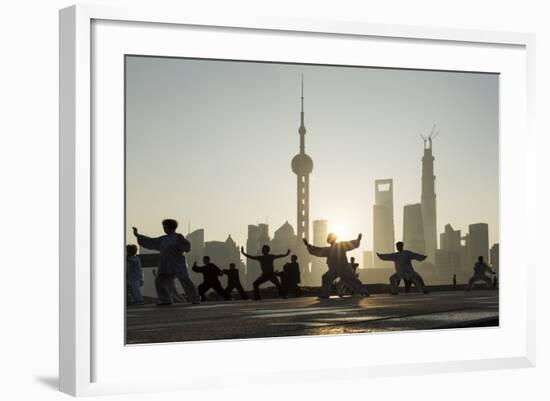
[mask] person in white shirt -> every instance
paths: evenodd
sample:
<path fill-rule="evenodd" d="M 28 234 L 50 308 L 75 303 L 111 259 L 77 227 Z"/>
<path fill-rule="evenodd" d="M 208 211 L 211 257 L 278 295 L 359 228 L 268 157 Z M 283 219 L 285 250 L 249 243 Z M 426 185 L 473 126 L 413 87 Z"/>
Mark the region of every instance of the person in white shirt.
<path fill-rule="evenodd" d="M 200 299 L 195 286 L 191 280 L 188 273 L 186 259 L 184 253 L 189 252 L 191 248 L 191 244 L 182 234 L 176 233 L 178 224 L 176 220 L 172 219 L 166 219 L 162 221 L 163 230 L 167 234 L 156 238 L 152 238 L 139 234 L 137 228 L 133 226 L 133 231 L 140 246 L 160 252 L 159 261 L 155 283 L 159 306 L 172 304 L 170 289 L 176 276 L 180 279 L 187 299 L 194 304 L 200 303 Z"/>
<path fill-rule="evenodd" d="M 466 291 L 470 291 L 475 283 L 479 281 L 485 282 L 490 289 L 496 289 L 491 278 L 486 275 L 486 272 L 490 272 L 488 273 L 495 275 L 497 274 L 483 261 L 483 256 L 479 256 L 477 261 L 474 266 L 474 274 L 470 280 L 466 288 Z"/>
<path fill-rule="evenodd" d="M 428 293 L 422 278 L 414 269 L 411 262 L 413 260 L 422 261 L 428 257 L 408 250 L 404 250 L 404 244 L 400 240 L 396 245 L 397 252 L 393 253 L 383 254 L 377 253 L 377 256 L 382 260 L 394 262 L 395 270 L 396 271 L 390 278 L 390 295 L 398 295 L 398 286 L 401 279 L 405 280 L 410 280 L 414 283 L 416 288 L 424 293 Z"/>
<path fill-rule="evenodd" d="M 344 285 L 358 295 L 363 296 L 369 296 L 368 292 L 366 288 L 357 277 L 349 263 L 347 257 L 346 252 L 350 251 L 359 247 L 362 236 L 362 234 L 358 235 L 357 239 L 349 241 L 343 241 L 337 242 L 337 237 L 333 232 L 327 235 L 327 242 L 330 246 L 322 247 L 312 246 L 304 237 L 303 241 L 306 246 L 309 253 L 315 256 L 322 257 L 326 257 L 328 270 L 322 277 L 322 288 L 320 298 L 328 298 L 331 285 L 337 277 L 342 281 L 342 285 Z"/>

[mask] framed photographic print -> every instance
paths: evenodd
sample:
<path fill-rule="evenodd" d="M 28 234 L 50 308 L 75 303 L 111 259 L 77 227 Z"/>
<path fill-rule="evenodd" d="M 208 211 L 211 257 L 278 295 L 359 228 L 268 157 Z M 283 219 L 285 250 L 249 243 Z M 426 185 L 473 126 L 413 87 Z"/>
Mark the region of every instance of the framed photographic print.
<path fill-rule="evenodd" d="M 533 81 L 531 35 L 331 22 L 266 19 L 244 21 L 135 9 L 76 6 L 60 11 L 61 254 L 60 271 L 60 390 L 75 395 L 200 388 L 213 380 L 222 389 L 244 375 L 259 385 L 267 380 L 323 380 L 351 374 L 362 377 L 531 366 L 534 362 L 533 284 L 528 280 L 532 265 L 528 232 L 532 232 L 533 137 L 529 127 Z M 212 371 L 207 352 L 231 362 L 231 371 Z M 183 359 L 194 369 L 181 368 Z M 164 366 L 153 372 L 145 366 Z"/>

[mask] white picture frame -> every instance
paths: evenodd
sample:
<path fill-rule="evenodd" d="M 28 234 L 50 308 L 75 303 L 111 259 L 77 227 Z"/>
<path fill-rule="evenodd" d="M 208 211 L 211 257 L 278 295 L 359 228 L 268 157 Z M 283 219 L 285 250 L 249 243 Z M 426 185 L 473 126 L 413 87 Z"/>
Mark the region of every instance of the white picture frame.
<path fill-rule="evenodd" d="M 534 94 L 534 36 L 530 34 L 380 25 L 359 22 L 296 20 L 280 18 L 233 19 L 209 15 L 188 15 L 180 10 L 168 11 L 153 7 L 113 8 L 106 6 L 78 5 L 60 11 L 60 390 L 73 396 L 173 389 L 201 389 L 209 385 L 200 370 L 184 372 L 185 380 L 151 374 L 136 381 L 130 370 L 122 375 L 121 364 L 135 365 L 136 359 L 153 361 L 163 355 L 184 352 L 190 357 L 206 348 L 230 356 L 265 352 L 266 344 L 273 348 L 274 365 L 268 368 L 249 368 L 243 362 L 234 374 L 246 373 L 260 385 L 265 374 L 289 381 L 324 380 L 346 376 L 359 378 L 380 376 L 535 366 L 534 283 L 527 278 L 534 269 L 534 260 L 523 258 L 519 251 L 503 251 L 501 272 L 504 279 L 511 270 L 509 266 L 520 264 L 523 268 L 513 287 L 504 280 L 501 284 L 501 305 L 503 314 L 499 331 L 485 329 L 440 333 L 401 333 L 345 336 L 345 345 L 340 336 L 302 339 L 266 339 L 235 342 L 204 342 L 200 344 L 172 344 L 136 347 L 125 347 L 119 336 L 121 330 L 113 327 L 113 334 L 97 328 L 116 323 L 117 312 L 110 316 L 94 292 L 100 284 L 107 294 L 116 294 L 120 281 L 109 284 L 94 269 L 103 257 L 97 245 L 97 235 L 104 225 L 100 220 L 105 206 L 98 197 L 106 188 L 100 178 L 111 158 L 115 160 L 120 149 L 116 143 L 94 138 L 94 130 L 101 125 L 103 103 L 97 101 L 104 89 L 93 85 L 105 78 L 102 68 L 109 68 L 112 55 L 117 60 L 125 45 L 140 36 L 140 30 L 149 29 L 147 35 L 141 37 L 138 53 L 151 54 L 173 52 L 168 47 L 156 49 L 157 38 L 175 34 L 168 29 L 193 29 L 204 47 L 213 46 L 222 39 L 235 39 L 234 33 L 245 35 L 261 34 L 266 41 L 271 41 L 274 59 L 285 60 L 285 54 L 275 57 L 275 50 L 282 47 L 283 36 L 301 38 L 308 41 L 337 39 L 354 43 L 379 40 L 391 47 L 401 41 L 403 46 L 434 46 L 442 55 L 452 47 L 448 57 L 438 61 L 412 60 L 406 64 L 390 57 L 371 61 L 384 66 L 411 68 L 450 69 L 452 55 L 461 52 L 494 53 L 490 71 L 503 74 L 503 88 L 515 90 L 501 92 L 501 211 L 503 244 L 515 242 L 529 249 L 531 245 L 512 231 L 510 227 L 524 228 L 528 232 L 534 232 L 535 210 L 528 203 L 530 188 L 534 188 L 534 135 L 531 128 Z M 460 335 L 465 347 L 457 350 L 464 358 L 450 353 L 425 357 L 413 352 L 405 359 L 385 359 L 383 354 L 357 352 L 357 359 L 348 365 L 334 366 L 327 358 L 314 359 L 314 352 L 318 347 L 363 349 L 365 341 L 387 344 L 400 337 L 426 344 L 431 336 L 438 336 L 438 341 L 449 341 Z M 282 343 L 286 349 L 302 349 L 311 361 L 303 366 L 289 368 L 276 360 Z M 466 353 L 468 341 L 501 336 L 491 350 L 476 349 Z M 313 51 L 307 54 L 298 52 L 294 60 L 316 61 Z M 232 376 L 227 374 L 217 381 L 219 387 L 230 386 Z M 524 183 L 525 193 L 514 195 L 512 184 Z M 235 53 L 243 47 L 227 50 L 225 57 L 238 58 L 246 56 Z M 514 169 L 506 163 L 513 150 L 518 164 Z M 123 297 L 114 297 L 114 310 L 123 305 Z M 108 106 L 112 113 L 124 113 L 114 104 Z M 116 232 L 110 241 L 122 241 Z M 115 129 L 112 138 L 119 138 L 120 130 Z M 332 57 L 346 57 L 345 50 Z M 464 62 L 475 64 L 471 55 Z M 514 140 L 512 132 L 522 133 Z M 110 185 L 116 185 L 117 172 Z M 135 51 L 137 45 L 127 45 Z"/>

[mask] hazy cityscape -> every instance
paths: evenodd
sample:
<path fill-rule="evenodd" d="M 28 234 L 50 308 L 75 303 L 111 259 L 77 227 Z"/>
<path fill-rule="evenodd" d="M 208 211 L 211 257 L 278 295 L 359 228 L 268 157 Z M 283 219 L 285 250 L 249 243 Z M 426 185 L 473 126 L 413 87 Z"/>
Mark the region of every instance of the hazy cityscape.
<path fill-rule="evenodd" d="M 186 256 L 188 265 L 201 264 L 205 255 L 222 270 L 235 263 L 244 289 L 249 292 L 261 272 L 259 263 L 240 254 L 260 255 L 262 246 L 269 245 L 273 254 L 283 254 L 289 249 L 298 259 L 302 287 L 319 287 L 327 266 L 325 259 L 310 255 L 302 240 L 323 248 L 331 231 L 341 240 L 350 240 L 363 233 L 361 247 L 349 253 L 359 262 L 359 279 L 366 284 L 387 283 L 396 268 L 375 255 L 395 252 L 395 243 L 403 240 L 406 249 L 428 257 L 413 265 L 429 286 L 467 283 L 480 255 L 499 275 L 498 179 L 498 77 L 493 74 L 473 74 L 433 71 L 398 70 L 136 57 L 127 57 L 126 214 L 128 243 L 133 243 L 132 226 L 151 236 L 162 235 L 161 221 L 167 217 L 175 218 L 191 246 Z M 142 294 L 155 298 L 154 270 L 158 262 L 158 253 L 140 246 L 139 253 L 145 276 Z M 202 273 L 188 272 L 195 286 L 203 280 Z M 274 260 L 275 270 L 280 271 L 288 259 Z M 228 285 L 226 276 L 218 278 L 224 287 Z"/>

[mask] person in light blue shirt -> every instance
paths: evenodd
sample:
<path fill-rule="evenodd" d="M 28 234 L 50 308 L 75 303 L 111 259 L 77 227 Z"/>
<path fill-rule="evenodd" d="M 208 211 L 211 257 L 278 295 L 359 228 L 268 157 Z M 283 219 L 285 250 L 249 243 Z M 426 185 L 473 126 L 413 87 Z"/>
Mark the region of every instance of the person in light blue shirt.
<path fill-rule="evenodd" d="M 200 299 L 195 286 L 189 277 L 186 258 L 184 253 L 189 252 L 191 248 L 191 244 L 182 234 L 176 233 L 178 224 L 176 220 L 172 219 L 165 219 L 162 223 L 163 229 L 166 235 L 155 238 L 148 237 L 139 233 L 137 228 L 133 226 L 133 232 L 137 239 L 139 245 L 145 248 L 160 251 L 159 262 L 155 283 L 158 299 L 157 305 L 161 306 L 166 305 L 172 305 L 172 300 L 170 290 L 173 282 L 176 277 L 181 281 L 186 297 L 194 304 L 200 303 Z"/>
<path fill-rule="evenodd" d="M 144 280 L 140 260 L 137 255 L 137 245 L 126 245 L 126 275 L 127 297 L 127 304 L 143 305 L 143 300 L 140 288 L 144 283 Z"/>

